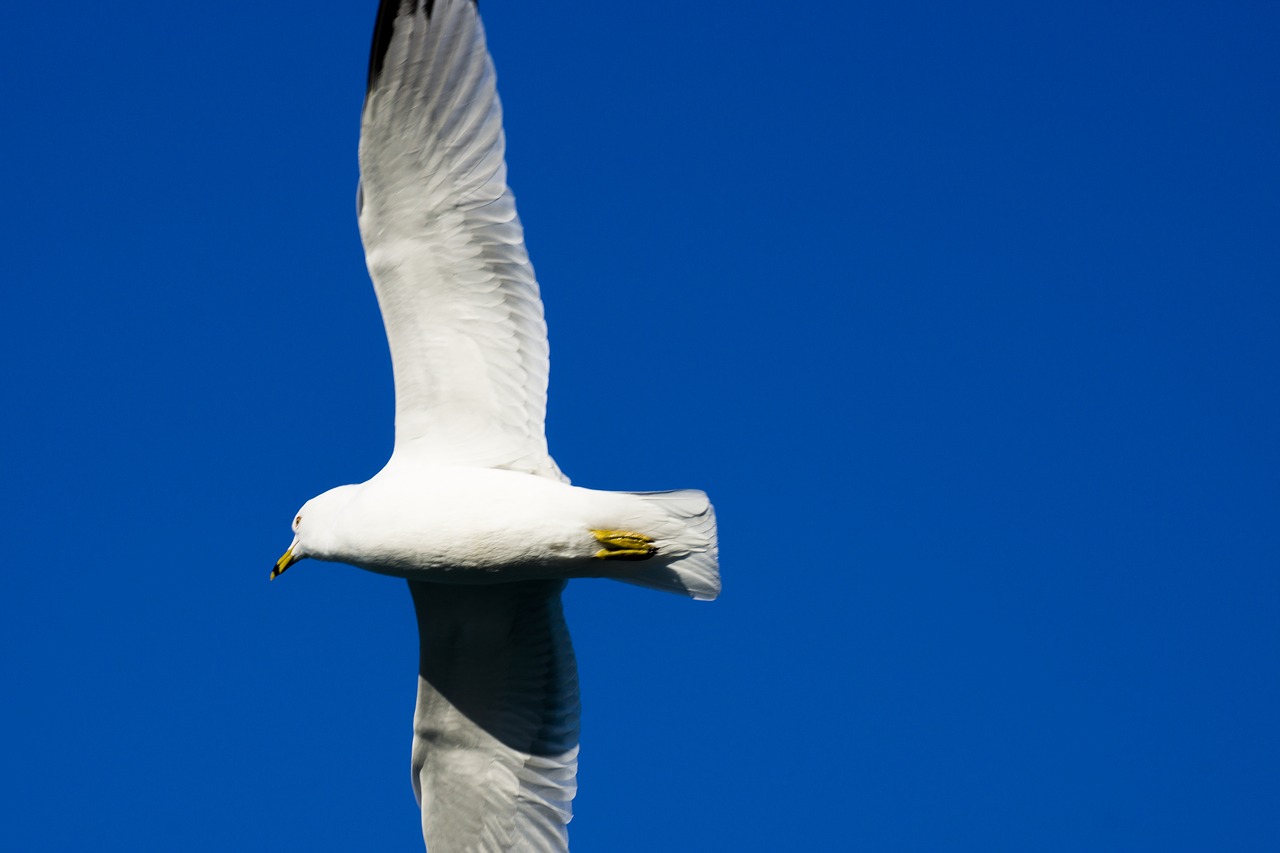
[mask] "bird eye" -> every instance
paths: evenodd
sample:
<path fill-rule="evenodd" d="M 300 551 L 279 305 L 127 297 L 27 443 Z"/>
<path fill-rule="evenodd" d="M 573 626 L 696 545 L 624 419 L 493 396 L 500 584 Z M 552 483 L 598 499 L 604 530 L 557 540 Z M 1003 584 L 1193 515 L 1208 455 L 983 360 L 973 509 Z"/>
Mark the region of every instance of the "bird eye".
<path fill-rule="evenodd" d="M 293 528 L 296 532 L 298 526 L 301 521 L 301 515 L 298 515 L 294 520 L 293 524 Z"/>

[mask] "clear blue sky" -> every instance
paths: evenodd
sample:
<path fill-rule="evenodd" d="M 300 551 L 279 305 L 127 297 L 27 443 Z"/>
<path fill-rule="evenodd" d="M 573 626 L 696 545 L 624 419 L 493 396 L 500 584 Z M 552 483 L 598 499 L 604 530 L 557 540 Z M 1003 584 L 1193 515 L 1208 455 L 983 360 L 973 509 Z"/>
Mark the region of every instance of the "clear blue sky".
<path fill-rule="evenodd" d="M 577 483 L 605 489 L 706 488 L 720 510 L 725 596 L 708 606 L 604 581 L 572 584 L 566 602 L 582 669 L 584 720 L 576 851 L 1272 851 L 1280 848 L 1280 8 L 1272 3 L 616 3 L 484 1 L 506 111 L 510 170 L 551 327 L 550 449 Z M 8 850 L 413 851 L 420 843 L 408 772 L 416 657 L 411 603 L 403 584 L 343 567 L 306 563 L 268 585 L 296 507 L 318 491 L 372 475 L 390 452 L 392 375 L 354 220 L 358 118 L 375 1 L 179 3 L 23 2 L 0 8 L 0 68 L 6 81 L 0 350 L 4 420 L 0 848 Z M 621 382 L 644 400 L 638 407 L 608 392 Z"/>

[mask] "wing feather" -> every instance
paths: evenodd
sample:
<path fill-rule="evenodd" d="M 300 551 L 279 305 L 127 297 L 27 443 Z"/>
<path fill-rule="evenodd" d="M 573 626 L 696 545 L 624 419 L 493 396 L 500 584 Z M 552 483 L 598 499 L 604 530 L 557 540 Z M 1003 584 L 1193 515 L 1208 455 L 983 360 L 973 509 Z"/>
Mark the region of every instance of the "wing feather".
<path fill-rule="evenodd" d="M 525 851 L 529 853 L 560 853 L 568 850 L 567 830 L 576 783 L 579 724 L 579 704 L 576 665 L 559 598 L 565 581 L 537 581 L 489 585 L 454 585 L 409 581 L 419 625 L 420 665 L 418 700 L 414 718 L 413 784 L 422 812 L 424 838 L 429 851 Z"/>
<path fill-rule="evenodd" d="M 361 183 L 358 206 L 360 229 L 392 356 L 396 390 L 396 455 L 431 464 L 508 468 L 563 479 L 547 451 L 544 429 L 548 364 L 546 329 L 539 289 L 524 245 L 523 232 L 506 179 L 501 105 L 480 19 L 473 0 L 382 0 L 375 28 L 360 142 Z"/>

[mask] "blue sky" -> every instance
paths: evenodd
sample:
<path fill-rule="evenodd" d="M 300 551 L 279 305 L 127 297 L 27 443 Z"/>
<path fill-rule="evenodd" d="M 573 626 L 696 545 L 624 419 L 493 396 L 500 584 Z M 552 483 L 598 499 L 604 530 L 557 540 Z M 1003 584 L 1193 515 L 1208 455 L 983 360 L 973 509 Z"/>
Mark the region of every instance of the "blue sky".
<path fill-rule="evenodd" d="M 1270 3 L 852 3 L 655 5 L 488 0 L 483 5 L 506 109 L 510 170 L 552 330 L 549 444 L 574 482 L 603 489 L 706 488 L 720 512 L 725 596 L 708 606 L 604 581 L 573 583 L 566 599 L 584 687 L 583 753 L 572 835 L 576 850 L 1269 851 L 1280 845 L 1280 451 L 1280 110 L 1280 9 Z M 327 487 L 371 476 L 391 449 L 391 369 L 354 222 L 358 119 L 375 0 L 297 4 L 66 3 L 0 9 L 0 62 L 6 81 L 4 281 L 0 296 L 4 540 L 0 847 L 10 850 L 416 850 L 420 843 L 407 765 L 417 657 L 411 604 L 402 584 L 343 567 L 306 563 L 267 585 L 297 505 Z M 644 406 L 627 406 L 603 392 L 618 381 L 643 390 Z"/>

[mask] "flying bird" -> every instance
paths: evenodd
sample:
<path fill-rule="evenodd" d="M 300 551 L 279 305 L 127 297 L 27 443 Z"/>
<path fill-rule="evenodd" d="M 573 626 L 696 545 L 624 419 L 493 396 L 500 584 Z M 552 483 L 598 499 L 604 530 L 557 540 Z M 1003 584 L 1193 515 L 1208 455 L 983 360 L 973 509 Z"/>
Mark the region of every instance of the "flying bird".
<path fill-rule="evenodd" d="M 560 600 L 569 578 L 604 577 L 706 600 L 720 594 L 715 513 L 701 490 L 626 494 L 572 486 L 548 454 L 544 425 L 549 356 L 542 304 L 506 175 L 502 118 L 493 69 L 475 0 L 381 0 L 375 24 L 359 145 L 358 221 L 368 268 L 381 309 L 393 363 L 396 403 L 394 450 L 384 468 L 365 483 L 339 486 L 306 502 L 293 519 L 295 538 L 270 574 L 273 579 L 303 558 L 333 561 L 407 580 L 419 625 L 420 660 L 411 767 L 425 844 L 432 853 L 567 850 L 579 742 L 578 674 Z"/>

